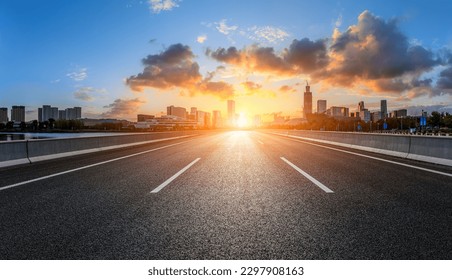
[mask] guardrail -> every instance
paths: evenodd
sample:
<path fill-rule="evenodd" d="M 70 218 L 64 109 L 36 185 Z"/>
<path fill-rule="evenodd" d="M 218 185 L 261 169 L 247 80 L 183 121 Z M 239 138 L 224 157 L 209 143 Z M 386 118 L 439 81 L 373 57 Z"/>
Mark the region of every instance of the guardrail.
<path fill-rule="evenodd" d="M 290 131 L 274 131 L 272 132 L 280 135 L 331 144 L 394 156 L 433 163 L 452 166 L 452 137 L 447 137 L 430 136 L 418 135 L 390 134 L 366 133 L 342 132 L 316 131 L 292 130 Z"/>
<path fill-rule="evenodd" d="M 185 137 L 193 136 L 199 132 L 195 131 L 182 131 L 180 132 L 164 132 L 127 134 L 117 135 L 93 136 L 70 138 L 60 138 L 38 139 L 11 141 L 0 142 L 0 167 L 10 166 L 19 164 L 30 163 L 45 160 L 69 156 L 125 147 L 167 140 L 177 139 Z"/>

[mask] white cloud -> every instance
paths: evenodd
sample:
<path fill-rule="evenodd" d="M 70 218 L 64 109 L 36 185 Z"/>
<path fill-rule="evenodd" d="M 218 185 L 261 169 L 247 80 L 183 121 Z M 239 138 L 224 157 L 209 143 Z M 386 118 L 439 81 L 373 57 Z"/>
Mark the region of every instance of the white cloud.
<path fill-rule="evenodd" d="M 81 81 L 85 80 L 88 77 L 87 72 L 87 68 L 80 68 L 73 72 L 66 74 L 66 76 L 73 80 L 78 82 Z"/>
<path fill-rule="evenodd" d="M 342 14 L 339 14 L 339 15 L 334 24 L 335 29 L 336 28 L 340 28 L 342 24 L 343 21 Z"/>
<path fill-rule="evenodd" d="M 205 35 L 201 35 L 197 37 L 197 42 L 202 44 L 203 43 L 207 40 L 207 36 Z"/>
<path fill-rule="evenodd" d="M 279 41 L 284 41 L 289 35 L 287 32 L 279 28 L 269 26 L 259 27 L 255 26 L 249 29 L 252 33 L 249 37 L 254 40 L 265 40 L 271 43 L 273 43 Z"/>
<path fill-rule="evenodd" d="M 149 0 L 150 8 L 151 9 L 153 13 L 159 13 L 162 11 L 169 11 L 176 7 L 180 7 L 179 6 L 177 3 L 180 1 L 176 0 Z"/>
<path fill-rule="evenodd" d="M 220 23 L 215 23 L 216 27 L 216 28 L 219 32 L 223 34 L 228 35 L 232 32 L 230 31 L 234 31 L 238 29 L 238 26 L 228 26 L 226 23 L 226 19 L 224 19 L 219 22 Z"/>

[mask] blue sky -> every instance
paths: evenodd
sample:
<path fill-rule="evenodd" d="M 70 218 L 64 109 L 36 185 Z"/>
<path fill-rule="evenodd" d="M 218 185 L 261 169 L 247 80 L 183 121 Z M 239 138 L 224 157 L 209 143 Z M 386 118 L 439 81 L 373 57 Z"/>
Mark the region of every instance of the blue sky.
<path fill-rule="evenodd" d="M 249 115 L 279 113 L 295 117 L 302 116 L 302 97 L 305 79 L 312 84 L 313 100 L 328 99 L 328 106 L 348 106 L 352 112 L 362 99 L 371 110 L 378 110 L 379 99 L 387 99 L 390 109 L 409 108 L 413 113 L 421 109 L 452 111 L 452 20 L 449 14 L 452 7 L 451 1 L 294 1 L 226 1 L 164 0 L 142 1 L 127 0 L 67 1 L 22 1 L 4 0 L 0 4 L 0 106 L 25 105 L 27 109 L 27 120 L 37 119 L 37 107 L 48 104 L 62 108 L 82 106 L 84 117 L 115 117 L 133 120 L 137 113 L 161 114 L 168 105 L 187 107 L 194 106 L 203 111 L 226 110 L 226 98 L 236 99 L 238 111 Z M 173 53 L 174 59 L 166 58 Z"/>

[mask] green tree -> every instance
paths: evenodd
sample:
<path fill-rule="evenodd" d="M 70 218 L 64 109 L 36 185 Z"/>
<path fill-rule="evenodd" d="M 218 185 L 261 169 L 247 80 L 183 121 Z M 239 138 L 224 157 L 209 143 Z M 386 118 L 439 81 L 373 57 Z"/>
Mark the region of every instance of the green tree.
<path fill-rule="evenodd" d="M 431 114 L 430 118 L 428 118 L 427 122 L 433 127 L 440 127 L 441 125 L 441 114 L 439 112 L 435 111 L 434 110 Z"/>
<path fill-rule="evenodd" d="M 443 118 L 444 125 L 445 127 L 450 128 L 452 129 L 452 115 L 446 112 Z"/>

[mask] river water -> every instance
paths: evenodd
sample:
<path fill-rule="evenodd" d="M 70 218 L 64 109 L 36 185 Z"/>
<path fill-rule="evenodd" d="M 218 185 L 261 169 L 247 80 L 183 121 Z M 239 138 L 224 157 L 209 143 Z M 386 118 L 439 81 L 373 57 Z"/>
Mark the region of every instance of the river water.
<path fill-rule="evenodd" d="M 0 133 L 0 141 L 9 141 L 26 140 L 35 139 L 58 138 L 66 138 L 87 137 L 91 137 L 106 136 L 117 135 L 121 133 Z"/>

